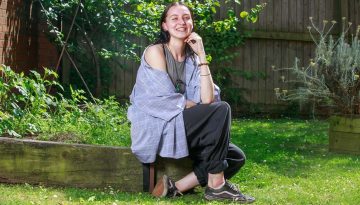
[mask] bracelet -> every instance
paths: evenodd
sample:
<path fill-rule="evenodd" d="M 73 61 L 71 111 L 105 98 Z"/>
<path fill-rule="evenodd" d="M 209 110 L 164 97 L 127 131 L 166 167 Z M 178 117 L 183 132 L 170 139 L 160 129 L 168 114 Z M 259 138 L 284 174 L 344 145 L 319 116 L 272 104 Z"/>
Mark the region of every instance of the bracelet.
<path fill-rule="evenodd" d="M 209 63 L 207 62 L 203 63 L 198 64 L 198 67 L 200 67 L 204 65 L 209 65 Z"/>
<path fill-rule="evenodd" d="M 200 76 L 208 76 L 212 74 L 210 73 L 202 75 L 200 73 Z"/>

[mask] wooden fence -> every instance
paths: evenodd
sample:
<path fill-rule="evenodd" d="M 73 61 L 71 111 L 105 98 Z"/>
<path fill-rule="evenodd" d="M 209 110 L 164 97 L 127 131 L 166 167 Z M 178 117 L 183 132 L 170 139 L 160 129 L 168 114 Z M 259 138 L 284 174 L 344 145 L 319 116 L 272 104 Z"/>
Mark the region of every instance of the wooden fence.
<path fill-rule="evenodd" d="M 288 85 L 283 84 L 280 76 L 284 76 L 286 80 L 292 77 L 289 73 L 272 72 L 271 66 L 282 67 L 290 67 L 294 62 L 297 56 L 305 66 L 314 53 L 314 46 L 307 28 L 310 24 L 309 17 L 311 16 L 316 25 L 322 25 L 324 20 L 335 20 L 338 22 L 336 27 L 332 32 L 337 35 L 340 31 L 343 16 L 357 26 L 360 22 L 360 18 L 359 14 L 360 6 L 360 0 L 243 0 L 241 5 L 232 5 L 237 13 L 243 10 L 247 10 L 260 3 L 268 3 L 265 9 L 261 14 L 259 20 L 256 24 L 249 25 L 247 29 L 253 32 L 252 36 L 246 41 L 244 46 L 232 49 L 240 54 L 232 63 L 236 69 L 247 72 L 259 72 L 264 73 L 266 77 L 253 80 L 248 80 L 241 77 L 233 77 L 237 87 L 246 89 L 247 91 L 244 97 L 253 105 L 252 107 L 261 112 L 271 113 L 277 111 L 279 107 L 283 107 L 284 103 L 277 100 L 274 94 L 274 88 L 278 87 L 287 88 Z M 138 64 L 130 62 L 129 69 L 125 70 L 115 67 L 110 89 L 109 93 L 115 95 L 121 98 L 127 98 L 130 93 L 135 81 Z M 224 5 L 217 14 L 220 18 L 225 15 L 226 7 Z M 148 42 L 141 42 L 145 45 Z M 357 27 L 353 26 L 353 31 Z M 139 49 L 139 54 L 143 53 Z"/>

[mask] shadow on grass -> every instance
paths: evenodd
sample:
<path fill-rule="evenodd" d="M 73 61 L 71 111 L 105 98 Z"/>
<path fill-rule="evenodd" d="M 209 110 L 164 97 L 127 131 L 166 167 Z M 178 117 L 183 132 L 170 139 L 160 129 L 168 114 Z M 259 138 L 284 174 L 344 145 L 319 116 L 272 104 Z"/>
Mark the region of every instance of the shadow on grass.
<path fill-rule="evenodd" d="M 100 189 L 94 190 L 88 189 L 84 189 L 66 188 L 63 193 L 67 196 L 65 197 L 75 202 L 90 202 L 90 201 L 107 203 L 112 204 L 136 203 L 143 204 L 167 204 L 175 202 L 177 204 L 202 204 L 206 203 L 206 202 L 203 196 L 203 192 L 198 188 L 195 193 L 190 194 L 186 194 L 182 197 L 170 198 L 165 198 L 159 199 L 155 198 L 148 193 L 130 193 L 120 192 L 115 190 L 109 189 Z"/>
<path fill-rule="evenodd" d="M 232 128 L 232 142 L 236 144 L 244 150 L 247 156 L 248 161 L 253 162 L 260 166 L 266 166 L 270 171 L 290 177 L 306 176 L 311 174 L 315 170 L 317 170 L 322 167 L 326 167 L 328 163 L 336 163 L 336 169 L 351 170 L 359 170 L 358 156 L 336 154 L 328 152 L 328 123 L 324 121 L 287 120 L 242 120 L 234 121 Z"/>

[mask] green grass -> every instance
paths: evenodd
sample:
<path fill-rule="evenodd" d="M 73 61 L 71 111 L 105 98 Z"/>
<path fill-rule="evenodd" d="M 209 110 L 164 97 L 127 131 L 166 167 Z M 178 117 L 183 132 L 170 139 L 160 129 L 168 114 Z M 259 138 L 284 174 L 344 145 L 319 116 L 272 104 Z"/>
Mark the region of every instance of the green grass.
<path fill-rule="evenodd" d="M 328 140 L 327 133 L 328 125 L 326 121 L 284 120 L 235 120 L 232 129 L 232 141 L 243 149 L 247 156 L 247 163 L 242 169 L 231 181 L 237 183 L 243 192 L 255 196 L 257 200 L 256 204 L 360 204 L 360 161 L 358 156 L 336 154 L 328 152 Z M 97 190 L 66 188 L 53 188 L 28 185 L 10 185 L 0 184 L 0 204 L 208 204 L 202 197 L 203 188 L 197 189 L 197 193 L 174 199 L 155 199 L 145 193 L 121 193 L 110 188 L 101 190 Z M 221 204 L 215 202 L 211 204 Z"/>

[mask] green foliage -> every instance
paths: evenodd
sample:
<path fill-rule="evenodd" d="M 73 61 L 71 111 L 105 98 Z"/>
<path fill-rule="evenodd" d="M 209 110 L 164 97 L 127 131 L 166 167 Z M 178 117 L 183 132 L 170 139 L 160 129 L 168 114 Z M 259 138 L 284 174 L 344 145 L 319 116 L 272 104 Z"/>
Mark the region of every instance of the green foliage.
<path fill-rule="evenodd" d="M 243 149 L 247 157 L 244 167 L 230 181 L 238 184 L 241 191 L 245 194 L 250 194 L 256 198 L 256 205 L 283 204 L 301 205 L 308 204 L 360 204 L 360 161 L 358 156 L 334 154 L 328 152 L 328 139 L 327 135 L 328 125 L 327 121 L 310 121 L 287 119 L 269 120 L 243 119 L 232 121 L 232 142 L 236 144 Z M 147 193 L 128 193 L 120 192 L 114 188 L 96 189 L 56 188 L 28 185 L 12 185 L 0 184 L 0 197 L 3 204 L 109 204 L 162 204 L 175 204 L 179 205 L 192 204 L 224 204 L 219 202 L 210 202 L 205 200 L 203 194 L 203 188 L 195 189 L 195 194 L 188 194 L 175 198 L 156 199 Z"/>
<path fill-rule="evenodd" d="M 166 5 L 173 1 L 167 0 L 156 1 L 150 0 L 128 0 L 124 1 L 104 0 L 95 1 L 93 0 L 85 0 L 81 2 L 81 8 L 75 21 L 75 30 L 70 37 L 67 47 L 75 57 L 78 63 L 89 82 L 90 87 L 94 88 L 95 75 L 93 71 L 94 63 L 98 57 L 100 65 L 102 82 L 109 82 L 111 64 L 117 64 L 124 68 L 127 66 L 122 63 L 121 59 L 126 58 L 134 60 L 139 60 L 138 52 L 140 47 L 137 39 L 145 39 L 149 42 L 154 42 L 160 30 L 159 25 L 160 16 Z M 193 10 L 195 17 L 195 29 L 200 35 L 204 39 L 205 47 L 208 57 L 213 63 L 213 68 L 215 68 L 215 75 L 223 75 L 224 71 L 222 65 L 231 61 L 237 55 L 229 52 L 229 48 L 235 47 L 243 44 L 245 37 L 250 34 L 243 32 L 244 21 L 253 23 L 257 21 L 259 13 L 265 6 L 265 4 L 257 5 L 253 8 L 240 14 L 236 14 L 232 7 L 233 3 L 240 4 L 240 0 L 226 1 L 223 6 L 228 6 L 227 15 L 222 19 L 216 19 L 215 16 L 220 8 L 220 1 L 205 0 L 207 1 L 187 0 L 185 2 Z M 66 33 L 70 25 L 79 1 L 77 0 L 69 0 L 65 2 L 54 0 L 42 0 L 44 6 L 43 13 L 47 16 L 49 28 L 59 45 L 63 45 Z M 222 80 L 216 81 L 222 88 L 229 101 L 233 98 L 240 97 L 230 93 L 238 93 L 232 88 L 233 84 L 230 78 L 226 78 L 227 83 Z M 66 29 L 62 30 L 54 25 L 58 24 L 60 19 Z M 91 47 L 97 53 L 94 57 L 89 50 Z M 226 73 L 225 76 L 231 76 L 231 73 Z"/>
<path fill-rule="evenodd" d="M 122 106 L 112 97 L 103 100 L 95 99 L 96 103 L 90 103 L 84 95 L 84 91 L 70 88 L 72 98 L 66 99 L 61 94 L 53 95 L 47 93 L 47 87 L 54 86 L 59 90 L 63 90 L 60 84 L 56 81 L 57 77 L 56 73 L 45 68 L 43 76 L 32 70 L 30 76 L 26 76 L 22 73 L 15 73 L 10 67 L 4 66 L 0 66 L 0 136 L 21 137 L 28 136 L 43 140 L 49 140 L 96 144 L 128 145 L 130 141 L 129 136 L 129 128 L 126 116 L 126 107 Z"/>
<path fill-rule="evenodd" d="M 58 74 L 45 68 L 43 77 L 35 71 L 31 71 L 31 77 L 24 76 L 24 73 L 15 73 L 10 67 L 2 66 L 0 68 L 0 118 L 1 122 L 0 127 L 0 134 L 7 132 L 9 135 L 17 137 L 22 133 L 28 133 L 32 134 L 39 131 L 39 123 L 37 119 L 40 117 L 48 117 L 49 113 L 48 112 L 56 103 L 55 97 L 46 93 L 46 86 L 55 85 L 61 89 L 62 88 L 57 82 L 49 80 L 51 78 L 56 78 Z"/>
<path fill-rule="evenodd" d="M 342 33 L 338 37 L 334 38 L 330 33 L 337 21 L 331 21 L 330 26 L 328 21 L 324 20 L 322 28 L 317 27 L 313 24 L 312 17 L 309 18 L 313 26 L 308 27 L 310 34 L 315 30 L 320 39 L 313 38 L 316 46 L 314 59 L 310 59 L 309 64 L 305 67 L 301 67 L 298 59 L 295 60 L 295 64 L 292 68 L 276 69 L 277 70 L 290 70 L 296 78 L 295 80 L 287 80 L 282 76 L 283 82 L 296 83 L 296 88 L 289 90 L 280 90 L 280 88 L 275 88 L 275 93 L 278 98 L 285 100 L 305 100 L 314 102 L 318 104 L 321 103 L 332 107 L 336 113 L 343 114 L 360 114 L 360 81 L 359 77 L 360 69 L 360 43 L 359 39 L 360 27 L 357 28 L 356 34 L 351 36 L 347 34 L 351 26 L 351 22 L 347 22 L 344 17 L 341 25 L 348 25 L 343 27 Z"/>

